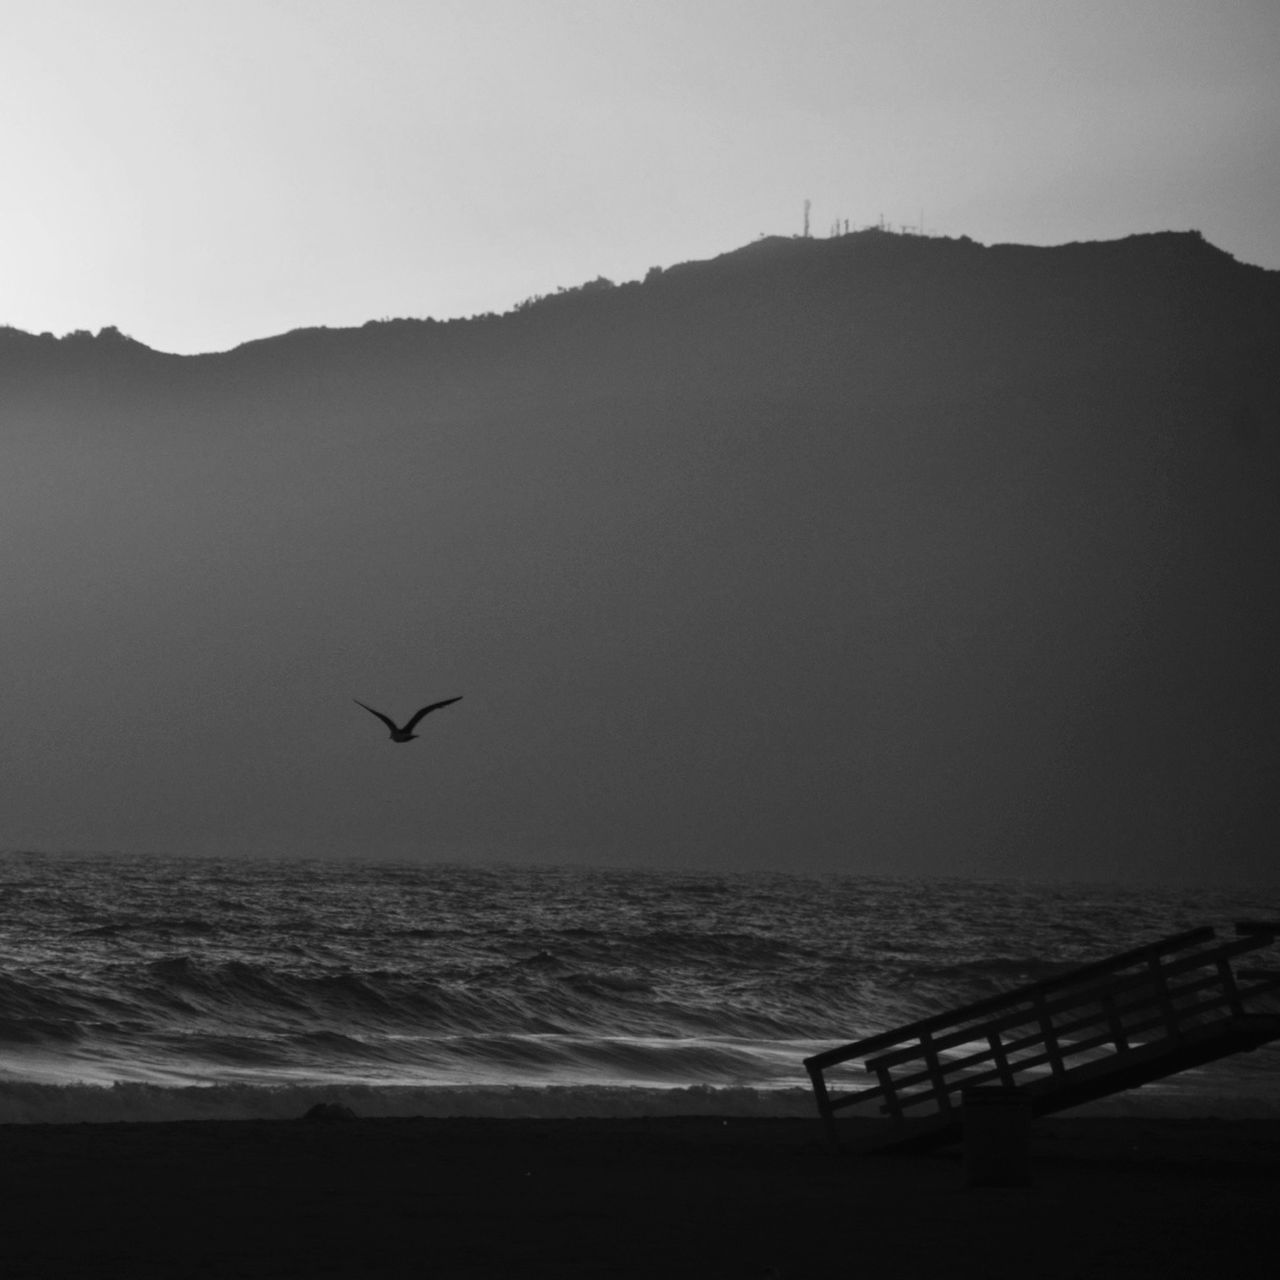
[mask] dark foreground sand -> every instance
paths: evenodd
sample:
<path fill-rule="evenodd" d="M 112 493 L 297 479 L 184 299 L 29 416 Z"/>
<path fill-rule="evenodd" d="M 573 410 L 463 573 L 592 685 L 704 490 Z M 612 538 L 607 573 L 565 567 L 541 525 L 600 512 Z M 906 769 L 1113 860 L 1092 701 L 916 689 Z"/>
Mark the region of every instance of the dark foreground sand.
<path fill-rule="evenodd" d="M 272 1121 L 0 1126 L 0 1277 L 322 1277 L 725 1276 L 991 1277 L 1246 1276 L 1274 1263 L 1280 1192 L 1280 1121 L 1062 1119 L 1036 1122 L 1031 1187 L 999 1190 L 967 1188 L 959 1150 L 908 1158 L 827 1153 L 815 1121 L 680 1118 L 606 1121 L 364 1119 L 326 1123 Z M 864 1142 L 874 1122 L 852 1122 L 854 1142 Z"/>

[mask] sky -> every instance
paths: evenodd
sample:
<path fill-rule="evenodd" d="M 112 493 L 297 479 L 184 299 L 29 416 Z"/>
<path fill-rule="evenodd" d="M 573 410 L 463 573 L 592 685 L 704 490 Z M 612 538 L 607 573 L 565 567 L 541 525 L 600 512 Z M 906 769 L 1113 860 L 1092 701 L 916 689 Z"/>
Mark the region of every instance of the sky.
<path fill-rule="evenodd" d="M 0 141 L 5 159 L 0 324 L 56 334 L 111 325 L 160 351 L 216 351 L 291 329 L 403 316 L 447 318 L 508 309 L 526 297 L 603 276 L 621 282 L 652 267 L 717 255 L 765 234 L 799 234 L 809 199 L 813 233 L 879 221 L 983 241 L 1049 244 L 1193 227 L 1240 260 L 1280 269 L 1280 6 L 1268 0 L 312 0 L 0 0 Z"/>

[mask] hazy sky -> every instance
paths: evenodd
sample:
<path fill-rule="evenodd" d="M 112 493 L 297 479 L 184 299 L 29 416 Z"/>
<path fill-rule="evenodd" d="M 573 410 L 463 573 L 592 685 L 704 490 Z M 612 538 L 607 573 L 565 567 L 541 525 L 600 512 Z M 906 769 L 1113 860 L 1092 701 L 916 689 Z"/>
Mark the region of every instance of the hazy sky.
<path fill-rule="evenodd" d="M 1043 244 L 1193 227 L 1242 260 L 1280 269 L 1280 13 L 1276 0 L 191 0 L 0 0 L 0 132 L 5 160 L 0 323 L 54 333 L 113 324 L 152 347 L 182 352 L 213 350 L 304 325 L 353 325 L 388 316 L 451 316 L 506 309 L 528 295 L 604 275 L 620 281 L 673 262 L 718 254 L 765 233 L 798 233 L 807 197 L 816 234 L 835 221 L 917 223 L 942 234 Z"/>

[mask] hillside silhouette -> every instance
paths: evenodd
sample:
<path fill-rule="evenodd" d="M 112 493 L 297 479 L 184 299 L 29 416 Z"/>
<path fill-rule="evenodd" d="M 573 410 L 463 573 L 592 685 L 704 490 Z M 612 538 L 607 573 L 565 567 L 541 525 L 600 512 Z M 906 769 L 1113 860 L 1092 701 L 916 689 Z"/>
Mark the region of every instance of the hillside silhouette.
<path fill-rule="evenodd" d="M 207 356 L 164 356 L 112 330 L 57 339 L 0 329 L 7 624 L 0 650 L 11 674 L 0 757 L 10 789 L 0 844 L 56 847 L 688 862 L 705 865 L 1022 875 L 1269 877 L 1280 832 L 1276 566 L 1280 549 L 1280 274 L 1241 264 L 1191 232 L 1038 249 L 868 231 L 828 239 L 768 238 L 717 258 L 551 294 L 501 316 L 298 331 Z M 412 745 L 385 751 L 353 696 L 396 715 L 453 694 L 467 698 Z"/>

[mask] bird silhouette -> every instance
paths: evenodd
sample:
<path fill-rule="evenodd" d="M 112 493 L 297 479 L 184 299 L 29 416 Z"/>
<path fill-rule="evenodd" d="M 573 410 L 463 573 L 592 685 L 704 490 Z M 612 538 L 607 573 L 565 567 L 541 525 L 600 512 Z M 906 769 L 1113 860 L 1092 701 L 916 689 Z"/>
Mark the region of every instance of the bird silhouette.
<path fill-rule="evenodd" d="M 400 728 L 387 716 L 357 699 L 352 700 L 382 721 L 390 731 L 390 740 L 396 743 L 406 743 L 418 737 L 412 730 L 428 713 L 461 700 L 461 696 L 427 705 L 417 712 Z"/>

